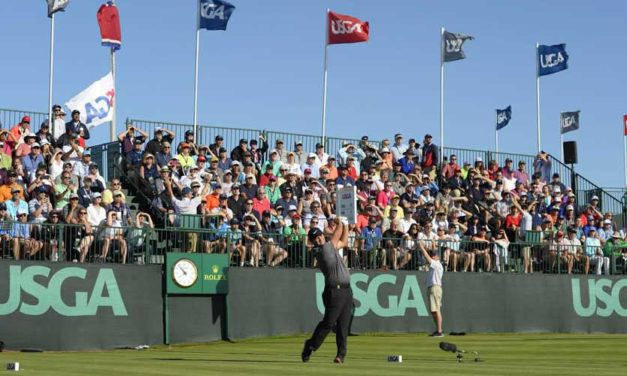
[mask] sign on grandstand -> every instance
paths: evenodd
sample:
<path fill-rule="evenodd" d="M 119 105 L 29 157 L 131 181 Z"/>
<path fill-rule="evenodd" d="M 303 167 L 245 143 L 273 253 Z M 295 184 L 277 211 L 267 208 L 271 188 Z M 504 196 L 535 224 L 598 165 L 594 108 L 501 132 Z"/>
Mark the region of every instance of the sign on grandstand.
<path fill-rule="evenodd" d="M 356 223 L 357 212 L 356 193 L 356 186 L 347 185 L 338 190 L 336 202 L 337 214 L 340 217 L 345 217 L 350 225 Z"/>

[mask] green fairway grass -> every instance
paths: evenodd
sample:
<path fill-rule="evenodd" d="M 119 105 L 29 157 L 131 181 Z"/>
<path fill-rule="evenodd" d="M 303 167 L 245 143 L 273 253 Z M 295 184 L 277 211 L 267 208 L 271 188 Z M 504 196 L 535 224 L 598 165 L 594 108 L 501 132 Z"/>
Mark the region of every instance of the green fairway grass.
<path fill-rule="evenodd" d="M 449 336 L 442 338 L 430 338 L 423 334 L 374 334 L 349 337 L 348 355 L 345 364 L 332 364 L 335 353 L 335 338 L 331 334 L 318 352 L 314 353 L 309 363 L 302 363 L 300 357 L 304 336 L 267 338 L 239 341 L 235 343 L 221 342 L 199 345 L 160 346 L 145 350 L 121 350 L 90 352 L 55 352 L 33 353 L 5 352 L 0 354 L 3 369 L 7 362 L 18 361 L 23 369 L 18 375 L 115 375 L 287 375 L 394 375 L 549 375 L 627 375 L 627 335 L 580 334 L 472 334 L 465 336 Z M 448 341 L 467 351 L 478 351 L 483 361 L 475 364 L 473 354 L 467 354 L 463 363 L 457 363 L 454 354 L 441 351 L 438 346 L 440 341 Z M 403 355 L 403 363 L 387 363 L 387 355 Z"/>

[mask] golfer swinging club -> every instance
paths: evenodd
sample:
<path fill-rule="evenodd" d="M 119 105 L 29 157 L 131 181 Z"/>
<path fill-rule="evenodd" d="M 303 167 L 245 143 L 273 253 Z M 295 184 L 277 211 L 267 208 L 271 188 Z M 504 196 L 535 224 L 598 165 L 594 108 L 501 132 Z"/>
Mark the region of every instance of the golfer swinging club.
<path fill-rule="evenodd" d="M 309 241 L 314 245 L 313 252 L 317 260 L 319 267 L 325 278 L 325 288 L 322 295 L 325 311 L 324 316 L 317 326 L 311 338 L 305 341 L 301 356 L 302 362 L 308 362 L 312 353 L 319 348 L 335 324 L 336 328 L 337 355 L 334 360 L 335 363 L 343 363 L 347 350 L 347 338 L 353 302 L 353 296 L 350 284 L 350 275 L 339 251 L 347 245 L 348 227 L 337 216 L 334 220 L 337 226 L 330 241 L 326 241 L 323 231 L 315 227 L 311 229 L 308 234 Z"/>

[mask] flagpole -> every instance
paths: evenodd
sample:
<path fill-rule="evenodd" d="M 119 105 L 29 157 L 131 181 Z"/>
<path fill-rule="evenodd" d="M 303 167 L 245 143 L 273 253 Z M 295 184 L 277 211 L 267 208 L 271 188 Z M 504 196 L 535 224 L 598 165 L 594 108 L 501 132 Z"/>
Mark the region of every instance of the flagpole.
<path fill-rule="evenodd" d="M 193 125 L 194 129 L 193 129 L 195 137 L 198 139 L 197 128 L 197 114 L 198 92 L 198 72 L 199 56 L 200 34 L 199 22 L 200 18 L 200 3 L 198 4 L 197 15 L 196 42 L 195 51 L 195 64 L 194 87 L 194 104 Z"/>
<path fill-rule="evenodd" d="M 48 116 L 49 126 L 52 131 L 53 138 L 60 136 L 55 134 L 54 120 L 52 118 L 52 114 L 53 80 L 53 72 L 54 50 L 54 44 L 55 16 L 54 12 L 51 16 L 50 41 L 50 46 L 49 69 L 49 89 L 48 112 Z"/>
<path fill-rule="evenodd" d="M 440 63 L 440 151 L 441 149 L 439 161 L 440 165 L 443 163 L 444 151 L 444 145 L 445 147 L 444 138 L 444 108 L 443 110 L 444 102 L 444 66 L 443 62 L 444 52 L 443 47 L 444 49 L 443 37 L 445 29 L 441 26 L 441 35 L 440 42 L 441 46 Z"/>
<path fill-rule="evenodd" d="M 116 90 L 116 61 L 115 57 L 116 57 L 114 48 L 110 48 L 111 58 L 111 70 L 113 83 L 114 97 L 114 104 L 112 108 L 112 118 L 110 126 L 110 132 L 111 142 L 115 141 L 116 137 L 115 133 L 116 129 L 116 109 L 119 102 L 119 98 L 118 94 Z"/>
<path fill-rule="evenodd" d="M 541 150 L 541 127 L 540 104 L 540 85 L 539 66 L 539 62 L 538 53 L 539 43 L 536 43 L 535 55 L 536 63 L 536 106 L 537 114 L 536 118 L 537 126 L 537 151 L 540 152 Z"/>
<path fill-rule="evenodd" d="M 560 134 L 560 159 L 563 163 L 564 161 L 564 146 L 563 148 L 564 141 L 564 137 L 562 133 L 561 133 Z M 560 128 L 560 133 L 561 131 L 561 129 Z"/>
<path fill-rule="evenodd" d="M 322 118 L 322 122 L 321 143 L 325 146 L 326 130 L 326 118 L 327 96 L 328 59 L 328 42 L 329 34 L 328 36 L 329 24 L 329 10 L 327 7 L 325 15 L 325 30 L 324 53 L 324 60 L 323 83 L 323 97 Z"/>

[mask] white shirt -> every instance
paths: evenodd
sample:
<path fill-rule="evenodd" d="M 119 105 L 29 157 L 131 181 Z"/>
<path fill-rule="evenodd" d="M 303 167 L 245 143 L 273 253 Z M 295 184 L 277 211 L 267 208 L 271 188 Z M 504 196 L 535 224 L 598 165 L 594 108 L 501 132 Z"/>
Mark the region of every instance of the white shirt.
<path fill-rule="evenodd" d="M 442 265 L 440 261 L 432 260 L 427 276 L 426 282 L 427 288 L 435 285 L 442 286 L 442 279 L 444 270 Z"/>
<path fill-rule="evenodd" d="M 101 206 L 96 206 L 92 204 L 86 209 L 89 223 L 93 225 L 94 226 L 98 226 L 102 221 L 106 219 L 106 210 Z"/>
<path fill-rule="evenodd" d="M 186 198 L 180 200 L 174 197 L 172 199 L 173 205 L 174 203 L 175 210 L 177 214 L 186 214 L 193 215 L 197 214 L 197 207 L 201 204 L 202 198 L 200 196 L 192 199 Z"/>

